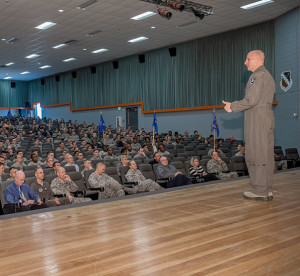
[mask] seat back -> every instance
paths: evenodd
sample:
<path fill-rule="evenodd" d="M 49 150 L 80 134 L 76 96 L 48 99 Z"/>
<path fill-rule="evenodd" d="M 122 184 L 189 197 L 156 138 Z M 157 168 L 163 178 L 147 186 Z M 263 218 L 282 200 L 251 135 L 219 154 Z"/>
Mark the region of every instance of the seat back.
<path fill-rule="evenodd" d="M 90 170 L 84 171 L 84 179 L 87 189 L 90 189 L 91 188 L 89 183 L 88 180 L 90 176 L 95 170 L 96 169 L 92 169 Z"/>
<path fill-rule="evenodd" d="M 12 183 L 14 181 L 3 181 L 5 182 L 1 182 L 0 185 L 0 201 L 3 208 L 4 204 L 6 204 L 5 195 L 5 191 L 6 187 Z"/>
<path fill-rule="evenodd" d="M 187 175 L 187 173 L 185 169 L 184 163 L 180 161 L 174 161 L 176 162 L 171 162 L 170 165 L 172 165 L 183 174 L 186 175 Z"/>
<path fill-rule="evenodd" d="M 78 186 L 78 188 L 77 192 L 83 192 L 87 190 L 82 176 L 80 172 L 72 171 L 67 173 L 70 177 L 73 182 Z"/>
<path fill-rule="evenodd" d="M 155 181 L 155 176 L 152 166 L 149 164 L 140 164 L 139 167 L 139 169 L 143 175 L 144 175 L 146 179 L 150 179 L 154 181 Z"/>
<path fill-rule="evenodd" d="M 247 167 L 245 160 L 245 157 L 243 156 L 235 156 L 231 158 L 232 162 L 232 166 L 234 172 L 235 171 L 238 173 L 242 173 L 244 176 L 248 170 Z"/>
<path fill-rule="evenodd" d="M 105 173 L 120 183 L 121 183 L 120 176 L 118 174 L 116 167 L 107 167 L 105 171 Z"/>
<path fill-rule="evenodd" d="M 127 180 L 125 176 L 127 173 L 129 169 L 129 166 L 122 166 L 121 168 L 120 166 L 120 171 L 122 185 L 123 184 L 127 182 Z"/>
<path fill-rule="evenodd" d="M 299 158 L 299 154 L 297 148 L 287 148 L 286 150 L 285 148 L 285 153 L 287 161 L 288 160 L 298 160 Z"/>

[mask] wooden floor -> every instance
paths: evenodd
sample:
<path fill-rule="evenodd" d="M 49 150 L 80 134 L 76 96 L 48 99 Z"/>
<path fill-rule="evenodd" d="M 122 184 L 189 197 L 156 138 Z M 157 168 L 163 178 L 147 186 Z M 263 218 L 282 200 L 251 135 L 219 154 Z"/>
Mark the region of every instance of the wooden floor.
<path fill-rule="evenodd" d="M 242 199 L 242 192 L 249 189 L 249 179 L 245 179 L 147 196 L 99 204 L 2 220 L 0 222 L 0 275 L 130 275 L 226 275 L 296 275 L 300 275 L 300 170 L 293 170 L 274 175 L 274 200 L 269 202 L 259 202 Z"/>

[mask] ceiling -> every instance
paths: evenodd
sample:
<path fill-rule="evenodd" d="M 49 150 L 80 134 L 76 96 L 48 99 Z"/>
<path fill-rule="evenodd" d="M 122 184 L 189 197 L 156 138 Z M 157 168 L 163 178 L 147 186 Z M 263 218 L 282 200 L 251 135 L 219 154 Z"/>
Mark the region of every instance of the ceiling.
<path fill-rule="evenodd" d="M 132 55 L 149 52 L 154 49 L 175 45 L 179 43 L 239 28 L 270 20 L 300 5 L 300 0 L 279 0 L 267 5 L 248 10 L 241 9 L 240 6 L 254 2 L 254 0 L 193 0 L 197 3 L 212 6 L 214 14 L 207 16 L 202 20 L 196 18 L 192 13 L 184 11 L 182 12 L 170 10 L 173 14 L 172 18 L 168 20 L 157 15 L 139 21 L 131 20 L 130 18 L 147 11 L 156 12 L 156 5 L 137 0 L 101 0 L 89 6 L 86 11 L 75 8 L 88 0 L 0 0 L 0 66 L 14 61 L 13 65 L 6 67 L 0 67 L 0 79 L 9 76 L 14 80 L 30 80 L 60 73 L 91 65 L 113 60 Z M 39 30 L 34 28 L 47 20 L 57 24 L 47 30 Z M 61 49 L 53 49 L 52 47 L 70 40 L 76 40 L 77 42 Z M 150 39 L 137 43 L 128 43 L 128 40 L 144 35 Z M 109 49 L 104 53 L 94 54 L 90 52 L 102 48 Z M 31 54 L 40 54 L 38 58 L 28 59 L 24 58 Z M 102 31 L 93 36 L 87 36 L 87 34 L 98 30 Z M 76 61 L 66 62 L 61 61 L 70 58 L 76 58 Z M 38 69 L 45 64 L 53 67 L 46 69 Z M 6 42 L 12 38 L 17 38 L 14 43 Z M 177 27 L 186 23 L 190 24 L 182 28 Z M 23 71 L 29 71 L 29 74 L 21 75 Z M 65 12 L 58 12 L 61 8 Z"/>

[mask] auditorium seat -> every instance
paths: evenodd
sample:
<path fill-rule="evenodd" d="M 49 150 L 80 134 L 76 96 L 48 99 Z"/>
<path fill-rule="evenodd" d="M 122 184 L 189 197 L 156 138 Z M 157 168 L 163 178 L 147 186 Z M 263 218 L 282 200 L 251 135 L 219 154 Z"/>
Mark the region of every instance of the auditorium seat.
<path fill-rule="evenodd" d="M 153 179 L 151 180 L 155 181 L 155 176 L 152 166 L 149 164 L 140 164 L 138 168 L 147 180 L 148 179 Z"/>
<path fill-rule="evenodd" d="M 107 167 L 105 171 L 105 173 L 120 183 L 121 183 L 120 176 L 118 174 L 116 167 Z"/>
<path fill-rule="evenodd" d="M 231 159 L 232 163 L 232 167 L 233 171 L 237 172 L 239 176 L 241 175 L 243 176 L 248 174 L 248 171 L 244 156 L 233 156 Z"/>
<path fill-rule="evenodd" d="M 289 162 L 293 168 L 296 167 L 300 166 L 300 161 L 299 154 L 297 148 L 289 148 L 285 149 L 285 155 L 289 165 Z"/>
<path fill-rule="evenodd" d="M 185 169 L 184 163 L 180 161 L 175 161 L 177 162 L 171 162 L 170 165 L 172 165 L 183 174 L 186 175 L 188 174 L 186 170 Z"/>

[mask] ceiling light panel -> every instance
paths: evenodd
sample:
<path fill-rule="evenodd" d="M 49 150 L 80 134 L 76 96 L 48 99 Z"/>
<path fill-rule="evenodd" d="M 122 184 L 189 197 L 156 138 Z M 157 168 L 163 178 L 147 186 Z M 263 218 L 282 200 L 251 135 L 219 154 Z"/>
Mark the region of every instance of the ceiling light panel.
<path fill-rule="evenodd" d="M 67 62 L 74 61 L 77 59 L 75 58 L 71 58 L 63 60 L 63 62 Z"/>
<path fill-rule="evenodd" d="M 5 66 L 10 66 L 14 64 L 14 62 L 10 62 L 10 63 L 5 64 Z"/>
<path fill-rule="evenodd" d="M 142 20 L 151 16 L 155 15 L 156 13 L 149 11 L 146 12 L 141 14 L 140 14 L 129 19 L 136 20 Z"/>
<path fill-rule="evenodd" d="M 68 45 L 66 44 L 61 44 L 57 45 L 51 48 L 55 49 L 59 49 L 64 47 Z"/>
<path fill-rule="evenodd" d="M 35 27 L 37 29 L 44 30 L 56 25 L 56 23 L 50 22 L 45 22 Z"/>
<path fill-rule="evenodd" d="M 135 43 L 149 39 L 146 37 L 142 37 L 144 36 L 140 37 L 133 39 L 132 39 L 127 42 L 134 43 Z"/>
<path fill-rule="evenodd" d="M 262 0 L 260 1 L 254 2 L 250 4 L 242 6 L 239 8 L 246 9 L 250 9 L 260 6 L 268 4 L 274 2 L 273 0 Z"/>
<path fill-rule="evenodd" d="M 31 72 L 27 71 L 25 71 L 19 74 L 23 75 L 28 74 Z"/>
<path fill-rule="evenodd" d="M 49 65 L 45 65 L 38 68 L 42 69 L 46 69 L 51 67 L 53 67 Z"/>
<path fill-rule="evenodd" d="M 13 77 L 7 76 L 9 77 L 5 77 L 4 79 L 11 79 Z"/>
<path fill-rule="evenodd" d="M 35 54 L 31 54 L 31 55 L 24 57 L 28 59 L 36 58 L 37 57 L 41 55 Z"/>
<path fill-rule="evenodd" d="M 91 52 L 92 53 L 101 53 L 106 52 L 109 50 L 107 49 L 99 49 Z"/>

